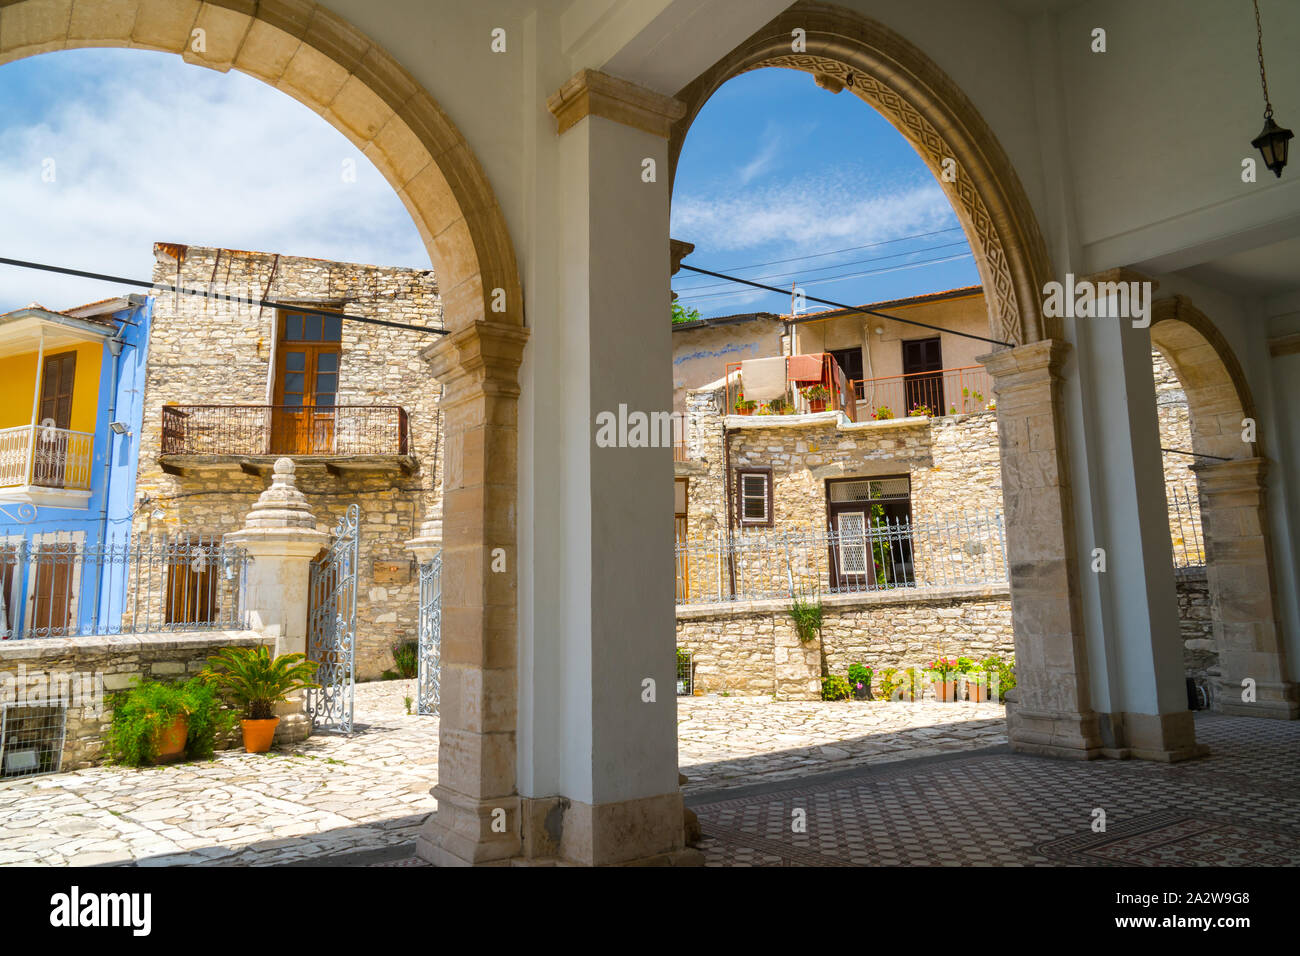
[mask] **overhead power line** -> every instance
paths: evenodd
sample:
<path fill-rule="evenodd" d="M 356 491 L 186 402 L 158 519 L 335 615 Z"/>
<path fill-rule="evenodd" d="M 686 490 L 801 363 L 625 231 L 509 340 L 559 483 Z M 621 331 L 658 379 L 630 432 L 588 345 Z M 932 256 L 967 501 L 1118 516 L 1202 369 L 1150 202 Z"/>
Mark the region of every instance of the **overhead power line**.
<path fill-rule="evenodd" d="M 839 263 L 792 272 L 762 275 L 751 277 L 756 280 L 767 280 L 796 277 L 833 269 L 846 268 L 873 262 L 877 262 L 967 245 L 964 239 L 959 241 L 918 248 L 902 252 Z M 678 292 L 691 293 L 725 287 L 730 283 L 713 283 L 708 285 L 678 286 Z"/>
<path fill-rule="evenodd" d="M 899 317 L 863 307 L 850 305 L 812 296 L 804 296 L 806 300 L 830 306 L 834 308 L 878 317 L 905 324 L 1007 347 L 1014 347 L 1014 343 L 941 327 Z M 785 295 L 789 294 L 788 290 L 775 287 L 718 272 L 690 266 L 683 263 L 679 267 L 702 275 L 707 275 Z"/>
<path fill-rule="evenodd" d="M 958 260 L 971 257 L 971 253 L 967 252 L 959 255 L 923 260 L 919 262 L 903 264 L 890 267 L 817 279 L 797 284 L 800 289 L 811 286 L 829 284 L 850 279 L 875 276 Z M 688 293 L 683 293 L 678 297 L 683 301 L 699 301 L 707 299 L 725 298 L 748 294 L 741 290 L 729 292 L 716 292 L 698 296 L 694 296 Z M 791 294 L 791 290 L 782 290 L 782 294 L 787 296 Z"/>
<path fill-rule="evenodd" d="M 241 296 L 224 295 L 200 289 L 192 289 L 165 283 L 157 283 L 8 258 L 0 257 L 0 264 L 79 277 L 166 292 L 197 296 L 210 299 L 281 309 L 298 313 L 340 318 L 344 320 L 395 328 L 429 334 L 442 335 L 449 334 L 447 330 L 323 310 L 292 304 Z"/>
<path fill-rule="evenodd" d="M 907 241 L 914 239 L 926 238 L 962 230 L 961 225 L 930 232 L 903 236 L 892 239 L 829 251 L 746 265 L 722 267 L 731 272 L 743 271 L 749 269 L 800 261 L 828 256 Z"/>

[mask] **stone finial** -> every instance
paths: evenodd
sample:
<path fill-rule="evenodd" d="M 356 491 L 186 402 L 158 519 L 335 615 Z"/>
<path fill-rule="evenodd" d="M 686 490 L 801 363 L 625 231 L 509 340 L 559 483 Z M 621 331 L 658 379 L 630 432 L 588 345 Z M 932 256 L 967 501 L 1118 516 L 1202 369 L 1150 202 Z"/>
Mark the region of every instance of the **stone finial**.
<path fill-rule="evenodd" d="M 244 527 L 249 529 L 282 528 L 298 528 L 315 529 L 316 521 L 305 496 L 296 488 L 295 474 L 296 466 L 290 458 L 282 457 L 274 463 L 272 483 L 261 495 L 245 518 Z"/>

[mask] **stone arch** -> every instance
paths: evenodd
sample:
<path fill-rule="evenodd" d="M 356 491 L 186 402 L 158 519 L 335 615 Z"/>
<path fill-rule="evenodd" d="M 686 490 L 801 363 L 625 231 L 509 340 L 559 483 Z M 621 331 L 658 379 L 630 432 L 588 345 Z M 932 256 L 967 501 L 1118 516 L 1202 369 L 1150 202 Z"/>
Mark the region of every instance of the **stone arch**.
<path fill-rule="evenodd" d="M 1227 341 L 1211 321 L 1183 295 L 1158 299 L 1152 306 L 1151 343 L 1172 366 L 1187 396 L 1191 422 L 1193 452 L 1217 458 L 1240 459 L 1256 457 L 1259 444 L 1242 442 L 1243 418 L 1256 418 L 1253 397 L 1241 366 Z"/>
<path fill-rule="evenodd" d="M 1058 320 L 1045 320 L 1041 313 L 1041 289 L 1051 274 L 1049 257 L 1031 207 L 1012 164 L 975 107 L 957 85 L 917 47 L 887 27 L 855 12 L 813 0 L 799 0 L 675 95 L 686 105 L 686 114 L 672 126 L 669 155 L 673 173 L 687 132 L 697 113 L 721 85 L 742 73 L 765 67 L 781 67 L 812 73 L 821 87 L 850 90 L 885 117 L 911 143 L 941 185 L 958 216 L 974 254 L 989 305 L 991 336 L 1019 345 L 1059 336 Z M 792 53 L 791 39 L 794 28 L 806 30 L 806 52 Z M 957 181 L 945 182 L 941 175 L 945 158 L 956 160 Z"/>
<path fill-rule="evenodd" d="M 1187 396 L 1194 453 L 1205 456 L 1191 467 L 1196 475 L 1219 671 L 1214 698 L 1214 709 L 1236 715 L 1294 719 L 1300 715 L 1300 690 L 1286 676 L 1288 672 L 1276 599 L 1276 578 L 1268 535 L 1266 480 L 1268 465 L 1257 443 L 1242 440 L 1243 418 L 1256 419 L 1255 404 L 1242 368 L 1227 341 L 1210 319 L 1183 296 L 1171 296 L 1152 304 L 1151 344 L 1170 362 Z M 1247 700 L 1242 691 L 1246 679 L 1254 682 L 1254 698 Z"/>
<path fill-rule="evenodd" d="M 390 55 L 345 20 L 315 2 L 254 4 L 241 0 L 102 0 L 88 3 L 63 0 L 15 0 L 0 5 L 0 64 L 46 52 L 87 47 L 121 47 L 176 53 L 188 62 L 225 72 L 234 69 L 256 77 L 313 109 L 362 150 L 396 191 L 413 218 L 434 263 L 448 328 L 463 329 L 492 316 L 496 322 L 523 325 L 523 304 L 515 254 L 503 216 L 486 175 L 455 125 L 417 81 Z M 505 289 L 505 314 L 491 313 L 492 290 Z M 193 40 L 197 30 L 203 30 L 201 51 Z"/>

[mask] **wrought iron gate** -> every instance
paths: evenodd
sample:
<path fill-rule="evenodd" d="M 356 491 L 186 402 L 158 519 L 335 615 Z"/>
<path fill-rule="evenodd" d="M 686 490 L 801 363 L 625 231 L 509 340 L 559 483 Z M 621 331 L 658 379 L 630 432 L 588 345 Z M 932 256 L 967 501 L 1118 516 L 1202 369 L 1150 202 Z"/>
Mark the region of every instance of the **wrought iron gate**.
<path fill-rule="evenodd" d="M 437 715 L 440 701 L 441 580 L 442 557 L 440 553 L 420 566 L 419 593 L 418 672 L 418 699 L 417 712 L 422 715 Z"/>
<path fill-rule="evenodd" d="M 352 504 L 336 528 L 334 541 L 324 555 L 312 563 L 310 577 L 308 627 L 308 657 L 318 663 L 314 681 L 321 686 L 308 692 L 308 704 L 313 729 L 337 730 L 350 734 L 353 728 L 354 678 L 354 657 L 356 633 L 356 593 L 357 589 L 359 506 Z"/>

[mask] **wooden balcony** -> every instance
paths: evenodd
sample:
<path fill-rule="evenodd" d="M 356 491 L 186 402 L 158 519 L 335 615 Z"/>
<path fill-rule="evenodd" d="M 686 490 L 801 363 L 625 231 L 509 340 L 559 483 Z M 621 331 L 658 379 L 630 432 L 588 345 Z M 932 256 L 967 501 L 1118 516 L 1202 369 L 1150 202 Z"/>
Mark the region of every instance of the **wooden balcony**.
<path fill-rule="evenodd" d="M 396 470 L 409 475 L 417 466 L 410 450 L 407 413 L 401 406 L 325 406 L 317 407 L 245 405 L 165 405 L 162 410 L 162 438 L 159 462 L 165 472 L 176 474 L 217 467 L 236 466 L 249 473 L 266 474 L 278 457 L 289 457 L 301 465 L 318 465 L 335 474 L 363 470 L 375 471 Z"/>

